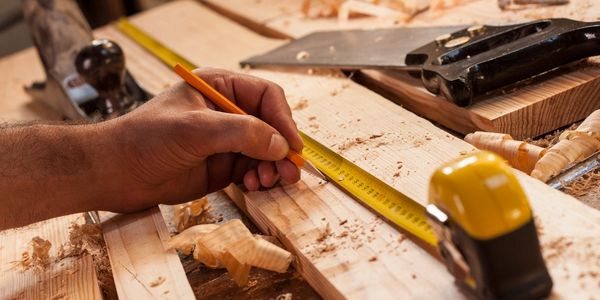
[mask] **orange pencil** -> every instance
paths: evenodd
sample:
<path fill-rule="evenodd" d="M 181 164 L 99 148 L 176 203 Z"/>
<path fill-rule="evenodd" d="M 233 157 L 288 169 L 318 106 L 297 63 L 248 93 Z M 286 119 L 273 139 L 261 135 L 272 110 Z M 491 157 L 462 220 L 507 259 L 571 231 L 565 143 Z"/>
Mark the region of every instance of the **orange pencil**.
<path fill-rule="evenodd" d="M 174 70 L 183 80 L 207 97 L 217 106 L 226 112 L 243 115 L 247 115 L 248 114 L 220 93 L 198 76 L 180 64 L 176 64 Z M 313 165 L 298 153 L 292 150 L 291 149 L 286 157 L 299 168 L 302 168 L 306 171 L 318 177 L 324 178 L 323 174 L 317 170 L 315 166 Z"/>

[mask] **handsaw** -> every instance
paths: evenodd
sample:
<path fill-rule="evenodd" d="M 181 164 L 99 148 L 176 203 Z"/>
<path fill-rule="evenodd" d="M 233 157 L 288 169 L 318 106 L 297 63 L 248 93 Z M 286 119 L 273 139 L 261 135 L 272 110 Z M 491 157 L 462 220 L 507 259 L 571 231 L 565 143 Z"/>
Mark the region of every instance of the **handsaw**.
<path fill-rule="evenodd" d="M 581 22 L 568 19 L 545 19 L 526 23 L 504 26 L 489 26 L 485 25 L 420 28 L 399 28 L 368 30 L 328 31 L 313 33 L 264 54 L 249 58 L 241 62 L 241 66 L 303 66 L 313 68 L 336 68 L 346 70 L 369 69 L 408 70 L 413 75 L 421 78 L 424 85 L 431 93 L 440 94 L 460 106 L 470 105 L 489 92 L 550 71 L 569 63 L 600 54 L 600 22 Z"/>

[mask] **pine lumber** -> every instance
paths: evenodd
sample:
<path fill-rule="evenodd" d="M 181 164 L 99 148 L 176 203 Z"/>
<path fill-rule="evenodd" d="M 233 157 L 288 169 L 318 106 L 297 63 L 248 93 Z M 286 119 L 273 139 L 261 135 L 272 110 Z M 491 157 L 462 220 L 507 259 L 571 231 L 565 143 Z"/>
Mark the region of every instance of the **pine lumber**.
<path fill-rule="evenodd" d="M 69 241 L 69 226 L 74 222 L 81 223 L 84 219 L 80 213 L 61 217 L 32 224 L 21 228 L 11 229 L 0 232 L 0 299 L 102 299 L 92 258 L 88 255 L 66 258 L 59 261 L 55 261 L 59 247 Z M 45 269 L 40 270 L 32 268 L 24 270 L 20 263 L 23 252 L 28 250 L 28 244 L 36 235 L 53 243 L 49 253 L 52 261 Z"/>
<path fill-rule="evenodd" d="M 177 254 L 174 250 L 168 250 L 167 243 L 170 237 L 165 223 L 158 207 L 141 212 L 125 215 L 110 213 L 101 213 L 101 219 L 104 236 L 108 251 L 118 296 L 122 299 L 195 299 L 194 295 Z"/>
<path fill-rule="evenodd" d="M 266 234 L 277 236 L 297 257 L 295 265 L 308 282 L 325 298 L 375 298 L 379 299 L 403 297 L 418 298 L 461 298 L 444 266 L 400 233 L 337 188 L 305 174 L 300 183 L 261 192 L 243 193 L 236 187 L 229 187 L 228 192 Z M 436 167 L 451 158 L 473 150 L 471 146 L 436 127 L 427 121 L 335 73 L 309 74 L 302 70 L 283 69 L 279 70 L 250 70 L 250 74 L 269 79 L 283 86 L 299 127 L 316 139 L 421 203 L 426 203 L 429 176 Z M 571 197 L 552 189 L 522 173 L 516 173 L 530 199 L 540 230 L 540 237 L 548 266 L 556 284 L 553 298 L 593 298 L 600 293 L 596 277 L 600 269 L 600 212 L 591 209 Z M 268 48 L 279 42 L 261 36 L 191 1 L 177 1 L 135 16 L 132 21 L 157 39 L 196 64 L 235 69 L 238 61 L 262 47 Z M 140 76 L 137 63 L 128 61 L 135 77 Z M 138 61 L 144 61 L 149 54 L 139 53 Z"/>
<path fill-rule="evenodd" d="M 359 81 L 379 91 L 387 97 L 411 111 L 455 131 L 465 134 L 479 130 L 507 133 L 518 139 L 538 136 L 582 119 L 600 107 L 600 99 L 596 96 L 600 91 L 600 68 L 596 65 L 582 64 L 546 75 L 524 86 L 491 96 L 468 108 L 462 108 L 428 92 L 419 81 L 403 73 L 366 70 L 358 74 Z M 316 19 L 305 19 L 300 12 L 301 0 L 281 2 L 277 4 L 266 1 L 259 2 L 243 0 L 204 0 L 203 2 L 237 20 L 244 20 L 243 24 L 251 24 L 260 31 L 270 30 L 278 33 L 271 36 L 285 36 L 289 38 L 297 38 L 314 31 L 342 29 L 392 27 L 396 26 L 424 26 L 470 24 L 497 24 L 521 22 L 539 18 L 560 17 L 568 17 L 580 20 L 595 21 L 600 13 L 600 6 L 594 4 L 594 0 L 572 0 L 569 5 L 531 9 L 504 11 L 499 10 L 496 0 L 464 1 L 469 3 L 445 9 L 430 10 L 418 15 L 405 24 L 395 24 L 393 19 L 359 18 L 340 23 L 334 18 Z M 289 11 L 295 7 L 297 11 Z"/>

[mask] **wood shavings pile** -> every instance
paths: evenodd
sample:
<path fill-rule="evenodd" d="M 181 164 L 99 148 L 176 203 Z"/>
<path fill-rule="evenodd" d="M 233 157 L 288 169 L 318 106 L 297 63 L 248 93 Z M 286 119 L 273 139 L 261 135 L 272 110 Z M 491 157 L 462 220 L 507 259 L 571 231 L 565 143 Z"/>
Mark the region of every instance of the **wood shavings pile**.
<path fill-rule="evenodd" d="M 181 232 L 190 227 L 195 225 L 204 224 L 214 223 L 220 220 L 212 214 L 212 209 L 209 202 L 207 197 L 203 197 L 203 198 L 178 205 L 175 208 L 174 217 L 177 231 Z"/>
<path fill-rule="evenodd" d="M 23 252 L 21 261 L 16 262 L 25 270 L 32 269 L 39 271 L 43 271 L 49 267 L 51 263 L 57 263 L 66 258 L 73 257 L 78 257 L 82 255 L 91 255 L 93 260 L 98 279 L 99 285 L 104 295 L 104 299 L 117 299 L 116 289 L 114 283 L 111 267 L 103 237 L 101 228 L 97 225 L 93 224 L 82 224 L 72 223 L 69 229 L 69 242 L 59 246 L 56 257 L 51 257 L 50 252 L 52 246 L 51 242 L 38 236 L 34 237 L 29 243 L 27 251 Z"/>
<path fill-rule="evenodd" d="M 573 182 L 571 185 L 564 187 L 563 191 L 568 194 L 573 196 L 590 206 L 600 210 L 600 169 L 597 169 L 589 173 L 585 174 Z"/>
<path fill-rule="evenodd" d="M 67 257 L 74 257 L 84 255 L 91 255 L 93 260 L 97 275 L 100 289 L 101 289 L 105 299 L 117 299 L 116 289 L 114 283 L 111 267 L 105 242 L 103 238 L 102 230 L 100 226 L 95 224 L 82 224 L 72 223 L 70 227 L 69 238 L 69 242 L 59 247 L 57 261 L 59 261 Z"/>
<path fill-rule="evenodd" d="M 545 149 L 526 142 L 514 141 L 510 135 L 499 133 L 476 132 L 465 137 L 466 141 L 483 150 L 487 150 L 492 151 L 504 157 L 514 167 L 523 171 L 544 182 L 559 174 L 569 166 L 574 164 L 588 157 L 600 149 L 600 110 L 597 110 L 592 113 L 578 126 L 573 130 L 567 130 L 561 133 L 557 138 L 551 136 L 548 142 L 549 147 Z"/>
<path fill-rule="evenodd" d="M 36 235 L 29 243 L 28 251 L 23 252 L 21 261 L 19 262 L 25 271 L 31 268 L 41 270 L 45 269 L 49 266 L 50 262 L 50 256 L 49 252 L 52 246 L 51 242 L 40 237 Z"/>
<path fill-rule="evenodd" d="M 560 135 L 558 143 L 549 148 L 536 164 L 534 169 L 531 173 L 532 177 L 537 178 L 545 182 L 557 175 L 569 165 L 586 158 L 595 152 L 600 148 L 600 110 L 596 110 L 589 116 L 574 130 L 567 130 Z"/>
<path fill-rule="evenodd" d="M 247 286 L 248 278 L 251 267 L 256 267 L 281 273 L 286 272 L 292 260 L 292 254 L 263 238 L 254 236 L 238 218 L 221 225 L 207 224 L 192 226 L 172 238 L 168 243 L 169 247 L 179 250 L 185 255 L 193 254 L 194 258 L 210 268 L 226 268 L 232 279 L 240 286 Z"/>

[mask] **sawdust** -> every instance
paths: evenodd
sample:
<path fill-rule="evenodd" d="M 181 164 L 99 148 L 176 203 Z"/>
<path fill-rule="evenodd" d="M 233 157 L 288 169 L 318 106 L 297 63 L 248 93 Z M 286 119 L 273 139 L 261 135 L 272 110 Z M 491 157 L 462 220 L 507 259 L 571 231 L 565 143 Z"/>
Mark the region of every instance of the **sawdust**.
<path fill-rule="evenodd" d="M 577 122 L 567 127 L 556 130 L 553 132 L 544 136 L 535 138 L 528 138 L 524 140 L 525 142 L 538 146 L 545 148 L 550 147 L 558 143 L 560 134 L 561 134 L 566 130 L 575 130 L 580 123 L 581 122 Z"/>
<path fill-rule="evenodd" d="M 296 56 L 296 60 L 300 61 L 304 61 L 308 59 L 310 57 L 310 53 L 306 51 L 299 51 Z"/>
<path fill-rule="evenodd" d="M 372 134 L 370 135 L 366 138 L 359 137 L 349 138 L 345 140 L 342 144 L 337 146 L 338 150 L 341 152 L 343 152 L 351 149 L 358 145 L 361 145 L 370 142 L 374 141 L 384 136 L 384 133 L 375 133 L 377 134 Z M 375 142 L 374 148 L 375 147 L 376 148 L 386 144 L 388 143 L 384 141 L 382 142 Z M 361 121 L 357 118 L 357 122 Z"/>
<path fill-rule="evenodd" d="M 113 278 L 112 271 L 106 245 L 102 234 L 102 230 L 100 226 L 95 224 L 82 224 L 72 223 L 70 227 L 69 240 L 66 244 L 61 245 L 58 250 L 57 261 L 61 260 L 68 257 L 75 257 L 83 255 L 91 255 L 94 263 L 100 288 L 103 294 L 105 299 L 117 299 L 116 289 Z"/>
<path fill-rule="evenodd" d="M 36 235 L 29 243 L 28 251 L 23 252 L 21 261 L 19 262 L 22 268 L 25 270 L 31 269 L 42 270 L 46 269 L 49 265 L 51 261 L 49 252 L 52 246 L 51 242 L 40 237 Z"/>
<path fill-rule="evenodd" d="M 596 169 L 589 173 L 583 175 L 570 184 L 570 185 L 563 188 L 563 192 L 575 197 L 584 203 L 596 209 L 600 209 L 600 169 Z"/>
<path fill-rule="evenodd" d="M 21 261 L 17 262 L 24 270 L 33 269 L 37 271 L 43 271 L 53 263 L 58 263 L 66 258 L 77 257 L 84 255 L 91 255 L 97 275 L 99 286 L 105 299 L 117 299 L 117 296 L 106 246 L 102 234 L 102 230 L 98 225 L 92 224 L 82 224 L 72 223 L 69 228 L 69 241 L 59 246 L 56 257 L 50 256 L 50 251 L 52 246 L 51 242 L 38 236 L 34 237 L 29 243 L 28 251 L 23 252 Z"/>
<path fill-rule="evenodd" d="M 155 280 L 150 282 L 150 287 L 152 287 L 153 288 L 158 286 L 165 282 L 166 278 L 162 276 L 160 276 Z"/>
<path fill-rule="evenodd" d="M 309 105 L 309 101 L 305 98 L 301 98 L 292 108 L 292 110 L 297 111 L 302 110 L 308 107 Z"/>
<path fill-rule="evenodd" d="M 331 228 L 329 223 L 327 223 L 324 229 L 321 233 L 317 239 L 317 242 L 321 242 L 325 241 L 328 237 L 332 235 L 332 233 Z"/>

